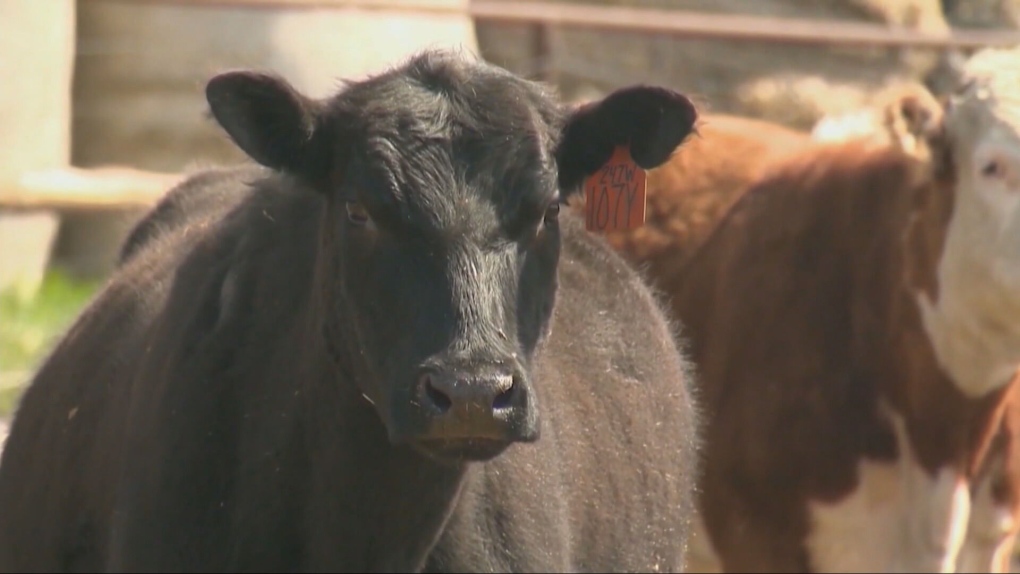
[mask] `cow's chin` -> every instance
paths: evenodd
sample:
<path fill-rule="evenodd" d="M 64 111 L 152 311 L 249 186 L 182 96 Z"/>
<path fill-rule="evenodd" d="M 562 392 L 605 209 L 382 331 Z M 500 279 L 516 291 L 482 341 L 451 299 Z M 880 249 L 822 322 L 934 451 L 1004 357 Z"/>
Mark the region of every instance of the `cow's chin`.
<path fill-rule="evenodd" d="M 469 462 L 483 462 L 491 460 L 503 453 L 514 442 L 489 438 L 448 438 L 446 439 L 436 439 L 418 440 L 411 443 L 416 450 L 432 459 L 445 464 L 461 464 Z"/>

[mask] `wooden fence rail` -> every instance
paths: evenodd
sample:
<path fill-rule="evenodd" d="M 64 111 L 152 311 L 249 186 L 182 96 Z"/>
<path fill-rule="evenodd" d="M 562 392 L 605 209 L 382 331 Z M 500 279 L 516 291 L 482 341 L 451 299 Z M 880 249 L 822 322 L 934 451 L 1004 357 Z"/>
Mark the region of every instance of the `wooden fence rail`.
<path fill-rule="evenodd" d="M 718 14 L 688 11 L 524 1 L 470 0 L 465 8 L 433 3 L 428 0 L 79 0 L 83 2 L 124 2 L 203 7 L 225 7 L 249 9 L 338 9 L 383 10 L 443 14 L 467 14 L 479 21 L 534 25 L 538 30 L 534 56 L 536 62 L 549 62 L 549 29 L 557 26 L 672 35 L 683 37 L 825 45 L 831 44 L 942 49 L 974 49 L 986 46 L 1020 45 L 1020 30 L 953 30 L 940 34 L 878 24 L 746 15 Z M 72 168 L 29 173 L 15 181 L 0 182 L 0 208 L 99 209 L 151 205 L 178 179 L 178 175 L 147 172 L 124 167 L 86 169 Z M 541 65 L 539 76 L 548 76 L 549 69 Z"/>
<path fill-rule="evenodd" d="M 105 166 L 96 168 L 84 168 L 70 167 L 26 172 L 14 180 L 0 180 L 0 207 L 15 210 L 26 210 L 42 208 L 60 210 L 93 210 L 150 207 L 173 185 L 182 178 L 182 174 L 172 174 L 147 171 L 121 166 Z"/>
<path fill-rule="evenodd" d="M 533 24 L 539 26 L 564 26 L 677 35 L 687 37 L 816 44 L 840 44 L 895 47 L 972 48 L 1020 44 L 1020 31 L 955 29 L 942 34 L 872 23 L 780 17 L 711 13 L 678 10 L 514 0 L 468 0 L 466 14 L 480 21 Z M 338 9 L 383 10 L 443 14 L 465 14 L 465 9 L 426 0 L 79 0 L 85 2 L 119 2 L 202 7 L 224 7 L 254 9 Z"/>

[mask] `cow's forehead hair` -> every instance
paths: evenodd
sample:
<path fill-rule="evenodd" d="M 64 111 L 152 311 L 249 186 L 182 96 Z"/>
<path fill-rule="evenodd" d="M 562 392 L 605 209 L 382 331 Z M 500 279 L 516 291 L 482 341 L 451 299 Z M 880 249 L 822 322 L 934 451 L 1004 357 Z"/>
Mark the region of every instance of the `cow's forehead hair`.
<path fill-rule="evenodd" d="M 403 65 L 359 82 L 347 82 L 347 86 L 337 97 L 335 105 L 349 109 L 363 129 L 383 135 L 399 135 L 408 128 L 414 128 L 428 136 L 448 139 L 460 136 L 486 136 L 511 135 L 524 131 L 541 131 L 544 136 L 557 132 L 563 116 L 563 108 L 546 87 L 486 63 L 466 61 L 446 52 L 425 52 L 412 58 Z"/>
<path fill-rule="evenodd" d="M 365 174 L 374 193 L 387 195 L 385 202 L 402 204 L 401 210 L 424 211 L 442 220 L 467 193 L 503 207 L 500 211 L 512 219 L 522 205 L 542 205 L 556 192 L 554 166 L 551 155 L 562 119 L 562 110 L 544 87 L 487 64 L 466 63 L 443 54 L 427 53 L 416 57 L 404 66 L 348 86 L 335 103 L 352 119 Z"/>

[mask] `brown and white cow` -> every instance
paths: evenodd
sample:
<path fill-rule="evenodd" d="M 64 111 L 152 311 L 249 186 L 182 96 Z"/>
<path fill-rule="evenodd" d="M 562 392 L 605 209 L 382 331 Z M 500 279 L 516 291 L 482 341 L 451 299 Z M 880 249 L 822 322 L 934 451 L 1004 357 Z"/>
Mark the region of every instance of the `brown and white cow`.
<path fill-rule="evenodd" d="M 707 426 L 701 507 L 705 537 L 690 570 L 765 571 L 1006 571 L 1020 519 L 1020 405 L 1017 374 L 1020 357 L 1020 81 L 1015 64 L 1020 51 L 985 50 L 968 62 L 965 87 L 952 97 L 929 162 L 894 146 L 876 146 L 862 139 L 814 146 L 774 165 L 735 203 L 684 267 L 652 278 L 670 297 L 676 315 L 683 324 L 698 371 Z"/>

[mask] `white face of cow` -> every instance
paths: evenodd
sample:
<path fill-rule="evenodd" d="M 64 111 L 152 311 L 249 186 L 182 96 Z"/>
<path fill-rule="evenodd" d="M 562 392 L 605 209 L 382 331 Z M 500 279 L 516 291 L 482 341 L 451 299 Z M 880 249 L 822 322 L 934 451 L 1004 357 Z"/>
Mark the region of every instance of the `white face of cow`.
<path fill-rule="evenodd" d="M 1020 363 L 1020 72 L 1020 49 L 999 50 L 990 49 L 978 53 L 968 62 L 964 74 L 967 87 L 953 97 L 945 115 L 946 128 L 958 183 L 945 248 L 939 268 L 939 294 L 937 302 L 921 296 L 922 315 L 942 365 L 967 395 L 979 396 L 1007 383 Z"/>
<path fill-rule="evenodd" d="M 957 199 L 958 208 L 968 215 L 984 222 L 982 237 L 973 238 L 982 241 L 980 247 L 988 249 L 1004 281 L 1014 281 L 1020 266 L 1020 149 L 1020 76 L 1015 69 L 1020 62 L 1020 51 L 988 51 L 977 55 L 968 65 L 970 86 L 952 99 L 947 124 L 959 180 Z"/>

